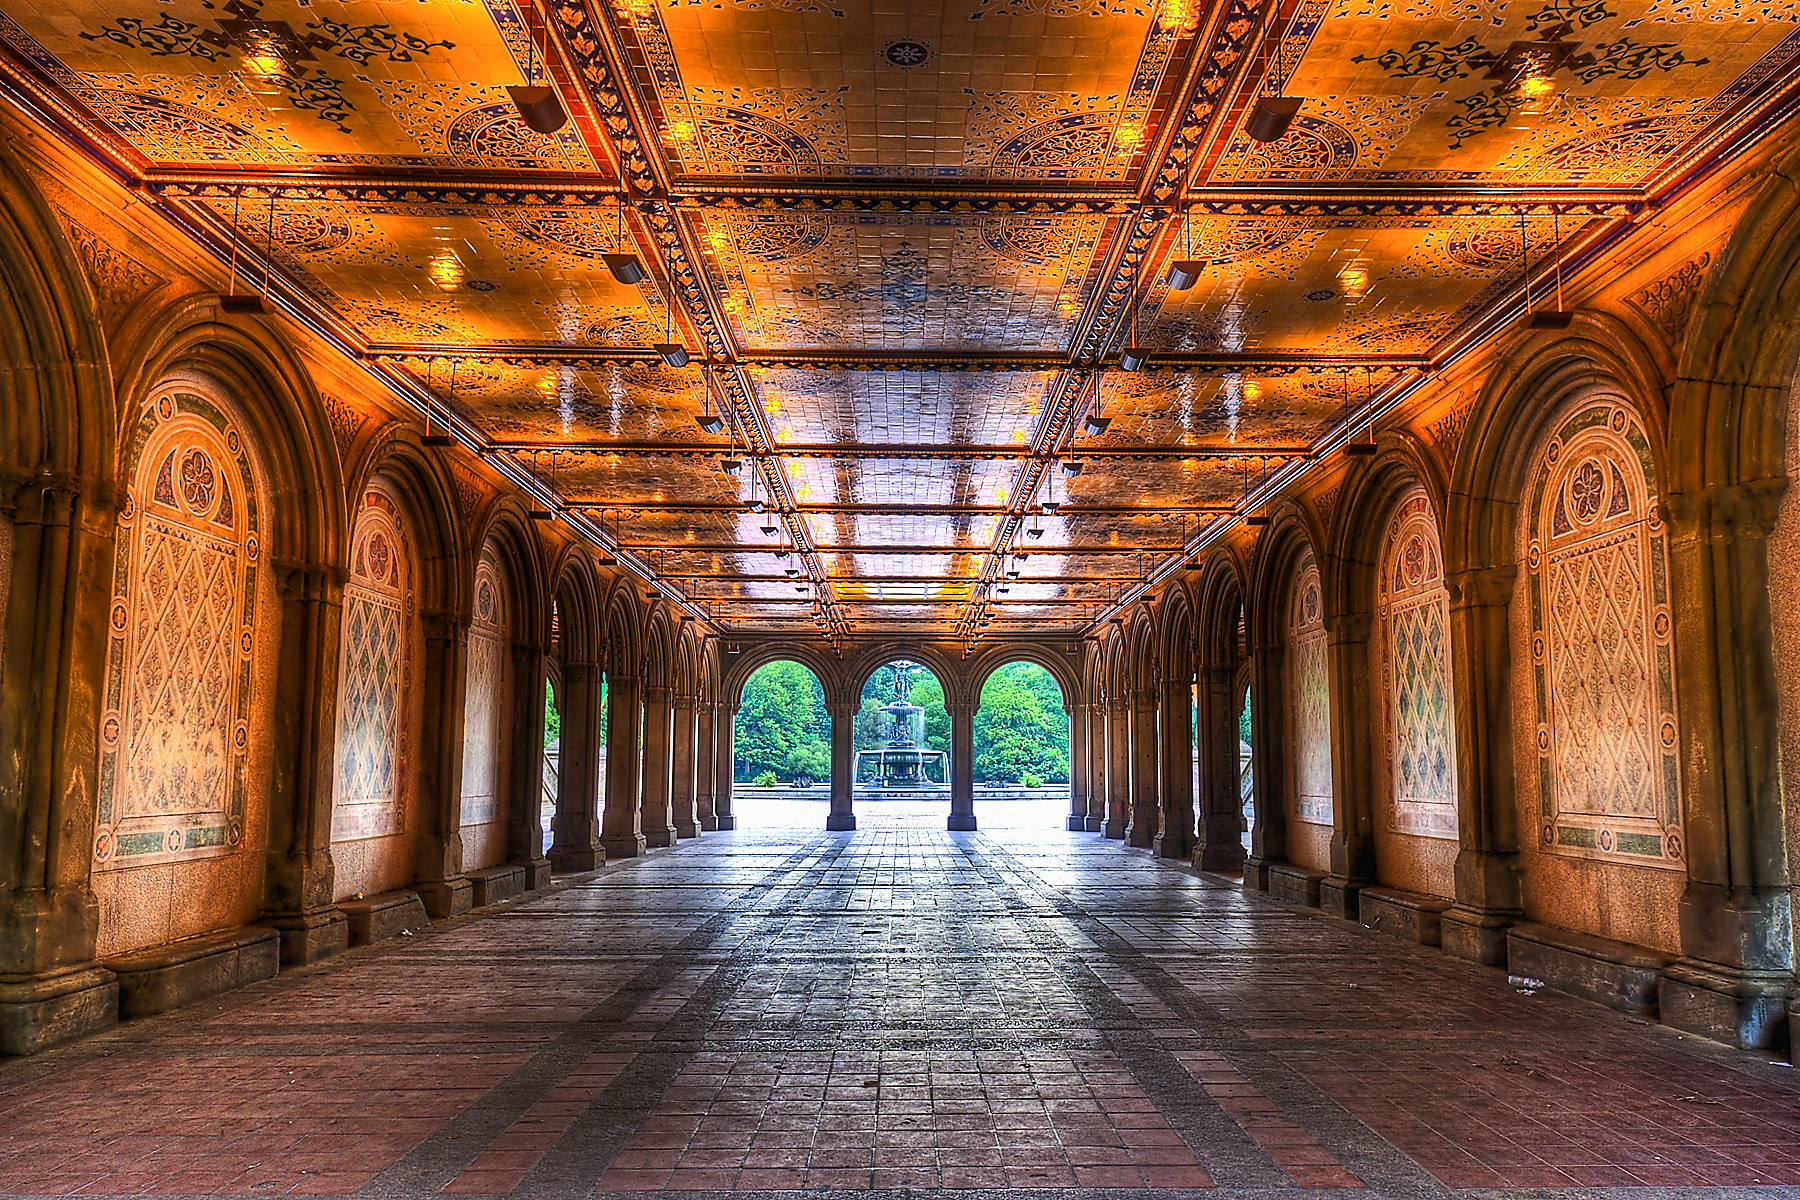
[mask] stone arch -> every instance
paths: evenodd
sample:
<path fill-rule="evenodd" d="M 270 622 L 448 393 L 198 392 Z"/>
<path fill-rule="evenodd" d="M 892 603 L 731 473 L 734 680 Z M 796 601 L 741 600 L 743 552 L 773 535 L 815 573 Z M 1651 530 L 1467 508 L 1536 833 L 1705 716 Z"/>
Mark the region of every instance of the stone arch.
<path fill-rule="evenodd" d="M 237 404 L 212 390 L 178 378 L 159 388 L 130 429 L 121 463 L 119 522 L 99 737 L 99 789 L 93 852 L 94 890 L 100 905 L 99 953 L 117 954 L 251 923 L 263 909 L 263 855 L 270 826 L 272 689 L 267 686 L 281 628 L 265 545 L 269 483 Z"/>
<path fill-rule="evenodd" d="M 1014 643 L 1000 642 L 982 646 L 963 666 L 969 682 L 969 693 L 978 700 L 989 677 L 1002 666 L 1021 661 L 1033 663 L 1043 668 L 1053 677 L 1063 695 L 1066 712 L 1083 699 L 1084 691 L 1082 676 L 1076 667 L 1071 667 L 1069 656 L 1033 643 Z"/>
<path fill-rule="evenodd" d="M 1378 440 L 1379 453 L 1346 478 L 1334 531 L 1335 588 L 1329 607 L 1346 635 L 1338 640 L 1333 700 L 1340 717 L 1338 800 L 1345 813 L 1345 859 L 1349 870 L 1381 884 L 1438 896 L 1452 895 L 1456 851 L 1455 712 L 1447 582 L 1444 566 L 1442 518 L 1446 487 L 1435 458 L 1409 432 L 1389 430 Z M 1395 590 L 1390 555 L 1401 523 L 1427 577 Z M 1395 638 L 1400 627 L 1419 637 Z"/>
<path fill-rule="evenodd" d="M 847 685 L 846 692 L 852 703 L 859 703 L 863 691 L 875 671 L 893 661 L 904 659 L 927 667 L 944 688 L 946 706 L 968 702 L 967 682 L 958 662 L 949 658 L 931 646 L 920 643 L 881 643 L 867 649 L 844 664 L 839 673 Z"/>
<path fill-rule="evenodd" d="M 824 688 L 828 705 L 846 703 L 845 698 L 852 695 L 844 686 L 843 669 L 839 660 L 822 652 L 813 645 L 805 642 L 756 641 L 743 643 L 739 653 L 724 656 L 731 661 L 720 669 L 717 685 L 717 698 L 731 711 L 740 704 L 744 685 L 755 671 L 770 662 L 790 659 L 808 667 Z M 878 663 L 867 668 L 869 675 L 882 664 Z M 860 698 L 860 684 L 853 696 Z M 715 648 L 714 658 L 719 657 Z"/>

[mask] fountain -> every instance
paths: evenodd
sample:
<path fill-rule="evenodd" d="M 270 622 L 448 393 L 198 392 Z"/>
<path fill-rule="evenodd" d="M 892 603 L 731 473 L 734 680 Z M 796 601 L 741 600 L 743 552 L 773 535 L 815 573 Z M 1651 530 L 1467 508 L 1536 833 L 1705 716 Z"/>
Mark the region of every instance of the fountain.
<path fill-rule="evenodd" d="M 897 664 L 898 692 L 896 699 L 879 710 L 882 734 L 880 747 L 857 751 L 853 778 L 856 790 L 873 798 L 879 793 L 893 794 L 898 791 L 944 790 L 948 784 L 931 778 L 933 770 L 941 778 L 946 777 L 947 754 L 943 751 L 929 748 L 924 743 L 924 709 L 909 702 L 911 664 Z"/>

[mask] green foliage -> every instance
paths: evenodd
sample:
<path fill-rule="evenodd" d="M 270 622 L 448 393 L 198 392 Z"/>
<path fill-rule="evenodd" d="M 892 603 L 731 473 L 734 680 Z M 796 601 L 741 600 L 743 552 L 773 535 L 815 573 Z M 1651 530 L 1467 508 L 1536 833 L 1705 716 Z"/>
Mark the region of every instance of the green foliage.
<path fill-rule="evenodd" d="M 974 720 L 974 775 L 977 780 L 990 783 L 1011 783 L 1021 781 L 1028 775 L 1043 782 L 1063 783 L 1069 780 L 1069 726 L 1060 691 L 1053 678 L 1042 666 L 1022 662 L 1005 665 L 990 675 L 981 692 L 980 705 Z"/>
<path fill-rule="evenodd" d="M 1021 780 L 1021 786 L 1028 788 L 1042 788 L 1044 785 L 1044 780 L 1039 776 L 1031 772 L 1027 771 L 1022 773 Z"/>
<path fill-rule="evenodd" d="M 545 694 L 544 744 L 546 748 L 559 740 L 561 720 L 555 701 L 554 691 L 550 683 L 546 681 Z"/>
<path fill-rule="evenodd" d="M 606 676 L 602 673 L 601 682 L 600 720 L 598 741 L 600 749 L 604 750 L 607 744 L 610 693 Z"/>
<path fill-rule="evenodd" d="M 853 747 L 856 751 L 881 747 L 885 731 L 880 709 L 898 697 L 898 674 L 893 663 L 877 668 L 864 687 L 861 706 L 853 721 Z M 924 709 L 924 747 L 947 751 L 950 744 L 951 731 L 941 683 L 923 667 L 912 670 L 909 702 Z M 927 767 L 928 772 L 938 783 L 948 783 L 941 770 Z"/>
<path fill-rule="evenodd" d="M 773 787 L 778 786 L 779 781 L 774 771 L 764 770 L 756 775 L 750 782 L 756 787 Z"/>
<path fill-rule="evenodd" d="M 818 780 L 830 777 L 830 714 L 825 708 L 821 684 L 805 666 L 793 661 L 776 661 L 763 666 L 746 681 L 735 726 L 736 751 L 735 778 L 741 781 L 768 774 L 807 775 Z"/>
<path fill-rule="evenodd" d="M 1246 688 L 1244 704 L 1239 715 L 1239 731 L 1240 741 L 1246 744 L 1254 744 L 1252 740 L 1252 721 L 1250 695 L 1250 691 Z"/>

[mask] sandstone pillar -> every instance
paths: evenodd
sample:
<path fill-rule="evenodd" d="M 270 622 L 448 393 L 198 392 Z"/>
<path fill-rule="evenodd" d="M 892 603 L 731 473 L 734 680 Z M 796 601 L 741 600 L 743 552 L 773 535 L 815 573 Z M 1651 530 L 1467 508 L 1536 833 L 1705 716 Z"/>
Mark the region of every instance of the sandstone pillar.
<path fill-rule="evenodd" d="M 549 857 L 555 869 L 564 871 L 586 871 L 604 864 L 605 858 L 598 835 L 599 777 L 599 756 L 603 675 L 597 663 L 563 663 L 563 706 L 561 727 L 558 793 L 552 827 L 553 839 Z"/>
<path fill-rule="evenodd" d="M 473 902 L 473 884 L 463 876 L 460 828 L 466 681 L 468 623 L 448 613 L 424 613 L 423 712 L 419 773 L 420 799 L 412 838 L 415 886 L 429 916 L 441 918 L 467 911 Z"/>
<path fill-rule="evenodd" d="M 696 704 L 692 695 L 677 696 L 673 706 L 673 737 L 671 753 L 672 782 L 670 791 L 672 820 L 677 838 L 693 838 L 700 832 L 696 816 L 696 779 L 697 775 Z"/>
<path fill-rule="evenodd" d="M 645 716 L 639 682 L 633 677 L 609 678 L 608 742 L 606 796 L 600 840 L 606 854 L 618 858 L 642 855 L 647 844 L 641 821 L 642 779 Z"/>
<path fill-rule="evenodd" d="M 1377 698 L 1370 693 L 1369 643 L 1373 624 L 1371 613 L 1355 612 L 1328 618 L 1327 641 L 1334 827 L 1330 845 L 1331 874 L 1320 883 L 1320 907 L 1326 914 L 1347 919 L 1358 919 L 1360 889 L 1376 882 L 1370 713 Z"/>
<path fill-rule="evenodd" d="M 973 804 L 973 720 L 976 706 L 966 701 L 958 700 L 947 705 L 951 723 L 951 742 L 949 760 L 951 791 L 951 808 L 946 827 L 952 831 L 974 831 L 977 827 Z"/>
<path fill-rule="evenodd" d="M 733 810 L 733 786 L 735 775 L 735 720 L 738 710 L 736 705 L 720 704 L 716 721 L 716 747 L 714 807 L 718 830 L 734 830 L 738 825 Z"/>
<path fill-rule="evenodd" d="M 1106 713 L 1106 769 L 1107 783 L 1106 816 L 1101 831 L 1106 838 L 1122 839 L 1126 836 L 1130 807 L 1131 708 L 1126 696 L 1110 697 Z"/>
<path fill-rule="evenodd" d="M 854 705 L 840 702 L 829 705 L 831 723 L 830 807 L 826 823 L 827 830 L 848 831 L 857 828 L 853 806 L 854 764 L 853 738 L 854 718 L 858 708 Z"/>
<path fill-rule="evenodd" d="M 1198 809 L 1198 837 L 1190 859 L 1194 869 L 1234 874 L 1243 870 L 1242 815 L 1238 719 L 1235 710 L 1235 669 L 1232 665 L 1206 664 L 1199 670 L 1196 706 L 1198 774 L 1196 802 Z"/>
<path fill-rule="evenodd" d="M 1127 844 L 1149 850 L 1160 832 L 1161 804 L 1158 783 L 1158 736 L 1155 687 L 1145 687 L 1133 691 L 1130 713 L 1130 802 L 1126 835 Z"/>
<path fill-rule="evenodd" d="M 541 810 L 543 786 L 545 697 L 547 688 L 548 660 L 544 647 L 517 642 L 512 646 L 511 659 L 517 685 L 512 695 L 511 746 L 507 777 L 506 831 L 508 862 L 524 866 L 526 889 L 542 888 L 550 881 L 550 866 L 544 850 Z"/>
<path fill-rule="evenodd" d="M 1251 705 L 1254 735 L 1251 755 L 1254 786 L 1254 823 L 1251 852 L 1244 862 L 1243 886 L 1247 890 L 1268 891 L 1268 867 L 1287 861 L 1287 830 L 1286 793 L 1288 774 L 1283 752 L 1287 739 L 1283 709 L 1286 693 L 1284 677 L 1284 650 L 1278 647 L 1258 647 L 1252 651 Z"/>
<path fill-rule="evenodd" d="M 717 701 L 702 701 L 696 705 L 696 788 L 695 819 L 701 833 L 718 829 L 715 805 L 718 739 L 717 734 L 717 715 L 719 707 Z"/>
<path fill-rule="evenodd" d="M 1153 853 L 1159 857 L 1190 858 L 1194 847 L 1193 744 L 1193 727 L 1191 719 L 1191 685 L 1184 679 L 1165 679 L 1161 691 L 1159 730 L 1159 775 L 1162 817 L 1158 834 L 1152 845 Z"/>
<path fill-rule="evenodd" d="M 1069 768 L 1070 808 L 1066 827 L 1070 832 L 1086 831 L 1090 788 L 1090 772 L 1087 751 L 1088 706 L 1069 697 L 1065 697 L 1065 707 L 1069 720 Z"/>

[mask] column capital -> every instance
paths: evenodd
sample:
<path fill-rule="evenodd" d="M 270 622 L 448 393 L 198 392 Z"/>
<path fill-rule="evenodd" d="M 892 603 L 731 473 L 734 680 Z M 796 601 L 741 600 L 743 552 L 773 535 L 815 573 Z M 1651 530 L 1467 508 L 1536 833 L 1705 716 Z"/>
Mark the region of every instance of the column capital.
<path fill-rule="evenodd" d="M 1449 574 L 1446 578 L 1446 586 L 1453 607 L 1503 607 L 1509 604 L 1517 583 L 1519 571 L 1516 564 L 1503 564 L 1497 566 L 1473 568 Z"/>

